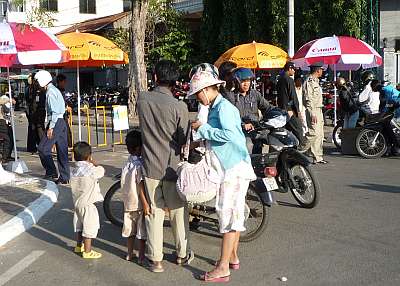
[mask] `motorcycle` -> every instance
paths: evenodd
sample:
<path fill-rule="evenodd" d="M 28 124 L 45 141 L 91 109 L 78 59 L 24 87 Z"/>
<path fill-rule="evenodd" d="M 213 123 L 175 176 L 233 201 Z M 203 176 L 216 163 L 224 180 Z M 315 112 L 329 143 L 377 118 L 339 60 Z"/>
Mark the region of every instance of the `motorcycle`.
<path fill-rule="evenodd" d="M 283 128 L 287 120 L 285 115 L 277 115 L 259 122 L 253 132 L 254 139 L 259 140 L 264 144 L 269 145 L 272 152 L 251 155 L 252 166 L 257 176 L 256 181 L 250 182 L 246 197 L 245 216 L 245 223 L 246 231 L 241 234 L 240 241 L 247 242 L 254 240 L 261 235 L 267 226 L 270 215 L 270 208 L 275 202 L 272 191 L 284 193 L 291 192 L 298 203 L 304 208 L 314 208 L 319 202 L 319 184 L 310 167 L 310 161 L 296 149 L 299 143 L 297 138 L 290 132 Z M 123 209 L 120 181 L 117 181 L 106 193 L 103 205 L 106 217 L 114 224 L 122 227 Z M 192 203 L 188 205 L 191 218 L 190 229 L 195 231 L 201 226 L 200 221 L 210 222 L 217 226 L 218 220 L 215 208 L 215 199 L 205 203 L 197 204 Z"/>
<path fill-rule="evenodd" d="M 282 127 L 287 123 L 286 115 L 281 114 L 278 110 L 278 115 L 269 113 L 271 117 L 254 124 L 253 137 L 263 145 L 268 145 L 272 152 L 251 155 L 251 160 L 257 179 L 249 184 L 249 188 L 246 195 L 245 220 L 246 231 L 241 233 L 240 241 L 244 242 L 248 242 L 256 239 L 263 233 L 267 226 L 270 215 L 269 208 L 276 202 L 272 192 L 286 193 L 290 191 L 293 195 L 296 201 L 304 208 L 313 208 L 318 204 L 319 198 L 319 184 L 310 167 L 310 161 L 296 149 L 299 143 L 298 139 L 290 132 Z M 200 220 L 210 221 L 217 225 L 218 221 L 215 211 L 215 200 L 201 204 L 192 204 L 189 209 L 189 213 L 194 218 L 190 224 L 191 229 L 198 229 L 200 225 Z"/>
<path fill-rule="evenodd" d="M 390 104 L 392 105 L 387 105 L 388 111 L 373 117 L 368 118 L 356 139 L 356 148 L 358 152 L 362 157 L 370 159 L 371 158 L 377 158 L 383 156 L 387 151 L 394 144 L 400 145 L 400 126 L 394 118 L 395 110 L 400 106 L 397 104 Z"/>

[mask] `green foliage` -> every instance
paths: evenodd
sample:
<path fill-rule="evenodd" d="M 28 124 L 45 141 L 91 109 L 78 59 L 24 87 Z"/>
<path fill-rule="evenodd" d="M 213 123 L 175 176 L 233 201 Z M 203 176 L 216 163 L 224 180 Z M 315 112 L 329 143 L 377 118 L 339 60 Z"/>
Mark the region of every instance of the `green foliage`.
<path fill-rule="evenodd" d="M 203 55 L 203 61 L 209 62 L 213 62 L 215 59 L 215 55 L 220 54 L 223 50 L 225 48 L 220 45 L 218 40 L 219 34 L 220 29 L 215 27 L 220 27 L 223 17 L 223 0 L 203 0 L 204 9 L 202 18 L 201 29 L 201 36 L 200 34 L 201 42 L 201 51 Z"/>
<path fill-rule="evenodd" d="M 127 29 L 122 28 L 118 28 L 116 29 L 110 30 L 106 32 L 104 36 L 113 42 L 126 53 L 129 55 L 130 53 L 130 42 L 129 33 Z"/>
<path fill-rule="evenodd" d="M 248 0 L 244 1 L 234 0 L 229 1 L 213 0 L 203 0 L 204 8 L 202 23 L 202 50 L 204 59 L 214 61 L 225 51 L 229 48 L 240 43 L 255 41 L 269 43 L 279 46 L 285 49 L 287 48 L 288 10 L 288 0 Z M 364 38 L 365 15 L 369 13 L 365 8 L 369 0 L 295 0 L 295 40 L 296 48 L 311 40 L 322 37 L 336 35 L 348 35 L 360 38 Z"/>
<path fill-rule="evenodd" d="M 150 4 L 150 9 L 148 27 L 149 34 L 147 36 L 150 44 L 148 55 L 148 65 L 153 66 L 161 59 L 167 59 L 172 60 L 177 64 L 181 71 L 186 71 L 192 66 L 190 61 L 192 52 L 192 41 L 190 33 L 187 27 L 183 21 L 182 15 L 172 7 L 172 1 L 168 0 L 153 0 Z"/>

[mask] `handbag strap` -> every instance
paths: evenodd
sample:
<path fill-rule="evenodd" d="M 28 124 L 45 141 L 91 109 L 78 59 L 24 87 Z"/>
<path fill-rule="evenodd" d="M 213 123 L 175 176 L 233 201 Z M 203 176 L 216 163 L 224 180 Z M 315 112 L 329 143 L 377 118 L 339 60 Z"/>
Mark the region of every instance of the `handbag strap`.
<path fill-rule="evenodd" d="M 188 124 L 186 136 L 186 141 L 184 146 L 183 147 L 183 154 L 181 154 L 183 158 L 184 161 L 188 161 L 190 148 L 191 139 L 192 131 L 191 122 L 189 119 Z"/>

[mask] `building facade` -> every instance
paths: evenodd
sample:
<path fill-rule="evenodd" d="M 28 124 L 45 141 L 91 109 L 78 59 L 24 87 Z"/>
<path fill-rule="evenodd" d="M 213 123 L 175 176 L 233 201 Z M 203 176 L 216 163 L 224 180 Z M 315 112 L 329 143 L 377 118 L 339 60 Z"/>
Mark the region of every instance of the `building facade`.
<path fill-rule="evenodd" d="M 380 40 L 384 58 L 383 77 L 384 79 L 389 81 L 393 84 L 400 83 L 400 0 L 380 0 Z"/>
<path fill-rule="evenodd" d="M 15 5 L 12 0 L 8 0 L 8 20 L 11 22 L 24 22 L 29 20 L 34 14 L 36 9 L 40 8 L 45 11 L 48 11 L 50 16 L 54 19 L 53 26 L 51 27 L 47 27 L 52 33 L 56 33 L 82 21 L 107 16 L 130 10 L 130 0 L 50 0 L 24 0 L 22 5 Z M 4 5 L 0 5 L 0 7 L 4 7 Z M 4 0 L 0 0 L 1 1 L 7 2 Z"/>

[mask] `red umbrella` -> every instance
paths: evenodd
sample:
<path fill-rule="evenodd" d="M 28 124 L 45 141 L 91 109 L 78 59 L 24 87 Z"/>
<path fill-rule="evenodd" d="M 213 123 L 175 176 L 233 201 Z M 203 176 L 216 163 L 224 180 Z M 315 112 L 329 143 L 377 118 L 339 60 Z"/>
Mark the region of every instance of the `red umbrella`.
<path fill-rule="evenodd" d="M 42 64 L 59 63 L 68 61 L 70 56 L 68 49 L 58 40 L 58 38 L 42 29 L 25 24 L 19 23 L 0 23 L 0 67 L 10 67 L 14 65 L 31 65 Z"/>
<path fill-rule="evenodd" d="M 70 56 L 68 49 L 53 35 L 41 29 L 28 24 L 16 23 L 8 23 L 4 22 L 0 24 L 0 67 L 7 67 L 7 70 L 11 110 L 11 119 L 14 141 L 14 148 L 15 164 L 11 167 L 13 171 L 17 170 L 21 173 L 26 167 L 24 163 L 17 163 L 17 151 L 15 137 L 15 130 L 12 106 L 11 93 L 11 87 L 9 77 L 9 67 L 16 65 L 32 65 L 56 63 L 64 62 L 69 60 Z"/>
<path fill-rule="evenodd" d="M 293 57 L 293 61 L 298 66 L 302 68 L 306 68 L 310 65 L 317 62 L 322 62 L 327 65 L 335 65 L 336 70 L 356 70 L 360 68 L 371 68 L 379 66 L 382 64 L 382 57 L 369 45 L 363 41 L 352 37 L 344 36 L 332 36 L 311 41 L 302 46 Z"/>
<path fill-rule="evenodd" d="M 311 41 L 302 46 L 293 57 L 292 61 L 301 68 L 306 69 L 313 63 L 321 62 L 332 67 L 334 71 L 334 79 L 336 82 L 336 70 L 356 70 L 360 68 L 371 68 L 379 66 L 382 64 L 382 57 L 369 45 L 363 41 L 352 37 L 344 36 L 332 36 Z M 334 119 L 334 125 L 336 125 L 336 87 L 334 87 L 335 98 Z"/>

